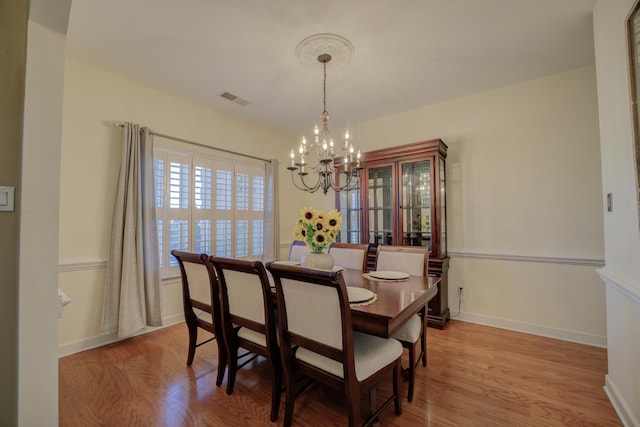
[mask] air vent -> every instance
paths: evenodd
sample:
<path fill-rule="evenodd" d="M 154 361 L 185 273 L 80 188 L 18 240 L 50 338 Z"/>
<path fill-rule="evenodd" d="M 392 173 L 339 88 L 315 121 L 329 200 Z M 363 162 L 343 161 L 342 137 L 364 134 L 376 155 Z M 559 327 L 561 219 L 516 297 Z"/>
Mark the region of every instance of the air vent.
<path fill-rule="evenodd" d="M 249 102 L 229 92 L 226 91 L 221 93 L 220 92 L 219 96 L 225 99 L 235 103 L 241 106 L 245 106 L 249 104 Z"/>

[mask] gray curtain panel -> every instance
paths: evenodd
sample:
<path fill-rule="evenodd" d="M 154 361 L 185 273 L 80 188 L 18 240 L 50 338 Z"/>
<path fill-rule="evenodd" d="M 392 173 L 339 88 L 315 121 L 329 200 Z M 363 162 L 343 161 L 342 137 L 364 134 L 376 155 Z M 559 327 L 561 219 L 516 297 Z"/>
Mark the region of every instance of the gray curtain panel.
<path fill-rule="evenodd" d="M 279 222 L 278 195 L 278 159 L 273 159 L 265 164 L 266 172 L 265 211 L 264 244 L 263 261 L 264 262 L 280 259 L 279 254 L 279 230 L 278 226 Z"/>
<path fill-rule="evenodd" d="M 115 204 L 106 277 L 104 308 L 101 335 L 117 333 L 117 337 L 128 337 L 148 326 L 161 326 L 161 297 L 159 273 L 159 261 L 154 192 L 154 174 L 153 141 L 148 128 L 126 122 L 124 128 L 122 159 Z"/>

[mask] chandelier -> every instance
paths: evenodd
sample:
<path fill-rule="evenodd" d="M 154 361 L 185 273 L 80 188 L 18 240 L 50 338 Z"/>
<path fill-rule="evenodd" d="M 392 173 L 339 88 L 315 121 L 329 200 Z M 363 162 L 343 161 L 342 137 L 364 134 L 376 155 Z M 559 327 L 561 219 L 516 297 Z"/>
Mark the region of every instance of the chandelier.
<path fill-rule="evenodd" d="M 321 129 L 316 123 L 313 138 L 310 142 L 303 136 L 299 147 L 290 151 L 291 164 L 287 169 L 291 171 L 292 181 L 298 189 L 312 193 L 320 189 L 326 194 L 329 189 L 339 192 L 353 188 L 358 181 L 359 173 L 362 168 L 360 164 L 360 150 L 356 152 L 350 140 L 348 128 L 344 136 L 344 142 L 337 147 L 328 127 L 330 116 L 327 111 L 326 104 L 326 77 L 327 65 L 333 56 L 328 53 L 322 53 L 316 59 L 323 65 L 323 111 L 321 115 Z M 334 42 L 347 43 L 352 52 L 352 47 L 347 40 L 338 36 L 327 34 L 321 34 L 304 39 L 298 47 L 297 51 L 299 58 L 301 49 L 308 49 L 312 42 L 321 40 L 323 48 L 331 47 L 327 40 Z M 344 176 L 344 183 L 340 184 L 340 180 L 336 180 L 335 176 Z"/>

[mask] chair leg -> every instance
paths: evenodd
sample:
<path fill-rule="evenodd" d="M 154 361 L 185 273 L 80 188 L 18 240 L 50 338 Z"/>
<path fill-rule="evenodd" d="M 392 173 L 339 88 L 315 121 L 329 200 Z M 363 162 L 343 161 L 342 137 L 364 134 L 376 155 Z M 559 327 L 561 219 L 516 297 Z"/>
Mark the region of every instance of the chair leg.
<path fill-rule="evenodd" d="M 187 322 L 187 325 L 189 337 L 189 341 L 187 362 L 187 366 L 191 366 L 194 358 L 195 352 L 197 345 L 197 325 L 191 324 Z"/>
<path fill-rule="evenodd" d="M 422 363 L 425 368 L 427 365 L 427 341 L 426 337 L 427 323 L 427 317 L 426 312 L 423 316 L 423 321 L 421 337 L 421 341 Z"/>
<path fill-rule="evenodd" d="M 223 381 L 226 367 L 227 367 L 228 361 L 227 349 L 223 342 L 221 342 L 222 337 L 216 337 L 217 344 L 218 350 L 218 369 L 216 381 L 216 386 L 221 386 Z"/>
<path fill-rule="evenodd" d="M 278 355 L 271 355 L 269 361 L 271 366 L 272 376 L 272 398 L 270 418 L 272 422 L 277 420 L 279 411 L 282 389 L 282 371 L 279 364 L 277 359 L 273 359 Z"/>
<path fill-rule="evenodd" d="M 373 387 L 369 389 L 369 406 L 370 414 L 372 414 L 376 412 L 378 408 L 377 407 L 377 387 L 375 384 Z M 379 424 L 379 417 L 377 417 L 371 421 L 375 424 Z"/>
<path fill-rule="evenodd" d="M 228 395 L 232 394 L 234 387 L 237 369 L 238 369 L 238 360 L 237 356 L 238 348 L 233 348 L 227 347 L 228 355 L 228 379 L 226 391 Z"/>
<path fill-rule="evenodd" d="M 393 385 L 394 403 L 394 407 L 396 415 L 401 415 L 402 410 L 401 406 L 401 402 L 399 392 L 399 381 L 401 370 L 401 364 L 399 359 L 393 373 L 393 377 L 392 381 Z"/>
<path fill-rule="evenodd" d="M 409 352 L 409 360 L 408 373 L 409 381 L 408 394 L 407 398 L 408 402 L 412 402 L 414 390 L 415 374 L 415 342 L 408 348 Z"/>
<path fill-rule="evenodd" d="M 420 348 L 422 356 L 422 366 L 427 366 L 427 319 L 428 319 L 426 307 L 419 313 L 422 318 L 422 330 L 420 334 Z"/>
<path fill-rule="evenodd" d="M 352 390 L 346 389 L 347 396 L 346 397 L 347 402 L 348 418 L 348 423 L 349 427 L 360 427 L 360 395 Z"/>
<path fill-rule="evenodd" d="M 296 395 L 295 386 L 295 378 L 293 374 L 289 372 L 285 372 L 285 408 L 284 427 L 290 427 L 292 424 L 292 420 L 294 407 L 295 393 Z"/>

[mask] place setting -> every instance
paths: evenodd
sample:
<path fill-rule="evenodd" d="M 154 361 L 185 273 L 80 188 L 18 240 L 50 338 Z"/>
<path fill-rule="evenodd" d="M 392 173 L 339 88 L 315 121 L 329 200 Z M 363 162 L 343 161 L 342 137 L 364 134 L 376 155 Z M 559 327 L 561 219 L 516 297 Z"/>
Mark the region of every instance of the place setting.
<path fill-rule="evenodd" d="M 368 289 L 364 288 L 357 287 L 351 286 L 346 287 L 347 290 L 349 301 L 351 307 L 362 306 L 370 304 L 377 300 L 377 294 Z"/>
<path fill-rule="evenodd" d="M 378 281 L 388 282 L 392 282 L 405 281 L 409 279 L 410 275 L 404 272 L 387 270 L 382 270 L 380 271 L 372 271 L 363 274 L 363 277 L 369 280 Z"/>

